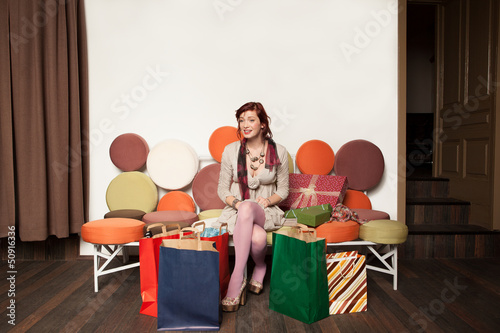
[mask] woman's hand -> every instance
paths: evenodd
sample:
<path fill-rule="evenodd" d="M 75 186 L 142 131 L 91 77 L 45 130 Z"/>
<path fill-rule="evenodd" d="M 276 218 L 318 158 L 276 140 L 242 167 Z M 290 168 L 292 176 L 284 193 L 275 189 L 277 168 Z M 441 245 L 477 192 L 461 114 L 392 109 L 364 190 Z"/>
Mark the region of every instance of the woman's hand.
<path fill-rule="evenodd" d="M 256 198 L 256 202 L 260 204 L 266 208 L 270 206 L 271 204 L 271 202 L 269 198 L 264 198 L 260 196 Z"/>

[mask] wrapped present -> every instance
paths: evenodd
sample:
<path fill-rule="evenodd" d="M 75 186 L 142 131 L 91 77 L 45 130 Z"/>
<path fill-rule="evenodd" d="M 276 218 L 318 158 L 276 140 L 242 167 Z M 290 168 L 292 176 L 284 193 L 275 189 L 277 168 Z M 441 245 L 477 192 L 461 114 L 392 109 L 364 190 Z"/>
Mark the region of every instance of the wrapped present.
<path fill-rule="evenodd" d="M 362 312 L 367 310 L 367 286 L 366 263 L 364 255 L 360 255 L 355 251 L 344 252 L 328 254 L 326 255 L 329 292 L 329 312 L 331 315 L 336 314 Z"/>
<path fill-rule="evenodd" d="M 284 211 L 294 209 L 320 205 L 329 203 L 333 207 L 342 202 L 348 187 L 347 177 L 341 176 L 321 175 L 299 174 L 289 174 L 289 196 L 279 204 L 280 208 L 284 210 Z"/>
<path fill-rule="evenodd" d="M 331 217 L 332 207 L 330 204 L 325 204 L 321 205 L 301 208 L 290 210 L 285 212 L 285 218 L 290 218 L 295 217 L 298 223 L 304 224 L 312 227 L 316 227 L 330 220 Z"/>

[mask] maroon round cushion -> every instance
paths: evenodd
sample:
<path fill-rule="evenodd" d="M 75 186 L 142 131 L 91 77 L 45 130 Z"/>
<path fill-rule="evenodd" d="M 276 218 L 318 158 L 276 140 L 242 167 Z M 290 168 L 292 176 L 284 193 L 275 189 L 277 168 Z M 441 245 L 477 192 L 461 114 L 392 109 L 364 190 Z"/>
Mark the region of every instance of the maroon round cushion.
<path fill-rule="evenodd" d="M 368 209 L 353 209 L 351 210 L 357 213 L 359 218 L 365 220 L 371 221 L 372 220 L 389 220 L 390 218 L 389 214 L 385 212 L 376 210 Z"/>
<path fill-rule="evenodd" d="M 194 222 L 199 221 L 198 215 L 194 212 L 175 210 L 168 210 L 164 211 L 160 211 L 152 212 L 148 213 L 143 216 L 142 221 L 147 224 L 151 223 L 166 222 L 184 222 L 190 225 Z"/>
<path fill-rule="evenodd" d="M 194 178 L 192 186 L 192 191 L 193 197 L 196 203 L 200 208 L 201 211 L 215 209 L 221 209 L 225 207 L 225 203 L 218 196 L 217 192 L 219 177 L 221 167 L 219 163 L 214 163 L 202 168 Z"/>
<path fill-rule="evenodd" d="M 139 135 L 132 133 L 128 133 L 118 136 L 112 143 L 109 150 L 111 159 L 114 165 L 121 170 L 126 172 L 129 171 L 138 171 L 142 169 L 146 162 L 149 151 L 149 147 L 146 141 Z"/>
<path fill-rule="evenodd" d="M 349 188 L 362 191 L 368 190 L 378 184 L 382 177 L 384 170 L 384 159 L 382 153 L 378 147 L 369 141 L 363 140 L 353 140 L 343 145 L 338 151 L 336 155 L 334 168 L 336 176 L 346 176 L 349 184 Z"/>

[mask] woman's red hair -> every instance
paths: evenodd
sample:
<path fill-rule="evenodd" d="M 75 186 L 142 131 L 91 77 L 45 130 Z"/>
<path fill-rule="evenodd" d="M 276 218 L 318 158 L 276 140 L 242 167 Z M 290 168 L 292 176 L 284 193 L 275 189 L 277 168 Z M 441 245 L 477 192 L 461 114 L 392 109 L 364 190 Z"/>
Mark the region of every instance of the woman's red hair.
<path fill-rule="evenodd" d="M 249 111 L 255 111 L 261 123 L 265 127 L 261 130 L 263 134 L 266 139 L 272 138 L 273 135 L 270 129 L 269 125 L 271 121 L 270 117 L 267 114 L 262 104 L 258 102 L 248 102 L 242 106 L 237 110 L 235 115 L 238 123 L 237 132 L 237 137 L 242 140 L 241 132 L 239 126 L 239 119 L 242 113 Z"/>

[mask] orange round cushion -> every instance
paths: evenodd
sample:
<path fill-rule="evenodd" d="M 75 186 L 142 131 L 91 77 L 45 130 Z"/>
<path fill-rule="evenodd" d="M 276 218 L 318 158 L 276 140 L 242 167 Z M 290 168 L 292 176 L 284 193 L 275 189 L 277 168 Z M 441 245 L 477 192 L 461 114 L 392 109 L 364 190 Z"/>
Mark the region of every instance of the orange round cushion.
<path fill-rule="evenodd" d="M 359 237 L 359 229 L 360 227 L 358 223 L 354 221 L 340 222 L 336 221 L 332 221 L 323 224 L 316 228 L 317 233 L 317 237 L 325 238 L 327 243 L 336 243 L 355 240 Z"/>
<path fill-rule="evenodd" d="M 360 191 L 354 190 L 349 190 L 351 189 L 347 190 L 342 203 L 346 206 L 351 209 L 371 209 L 372 207 L 371 202 L 368 196 L 364 193 Z"/>
<path fill-rule="evenodd" d="M 83 240 L 89 243 L 98 244 L 124 244 L 137 241 L 143 237 L 143 230 L 144 222 L 135 219 L 125 218 L 107 218 L 105 219 L 91 221 L 84 224 L 81 229 L 81 235 Z"/>
<path fill-rule="evenodd" d="M 211 155 L 217 162 L 221 163 L 222 154 L 226 146 L 231 143 L 239 140 L 237 136 L 237 128 L 232 126 L 224 126 L 215 130 L 212 134 L 209 139 L 209 151 Z"/>
<path fill-rule="evenodd" d="M 157 207 L 157 211 L 161 211 L 176 210 L 184 211 L 195 212 L 195 204 L 192 198 L 187 193 L 180 191 L 172 191 L 165 194 L 160 200 Z"/>
<path fill-rule="evenodd" d="M 326 142 L 319 140 L 310 140 L 301 145 L 296 154 L 296 162 L 299 169 L 303 174 L 328 175 L 334 167 L 335 156 L 333 150 Z"/>

